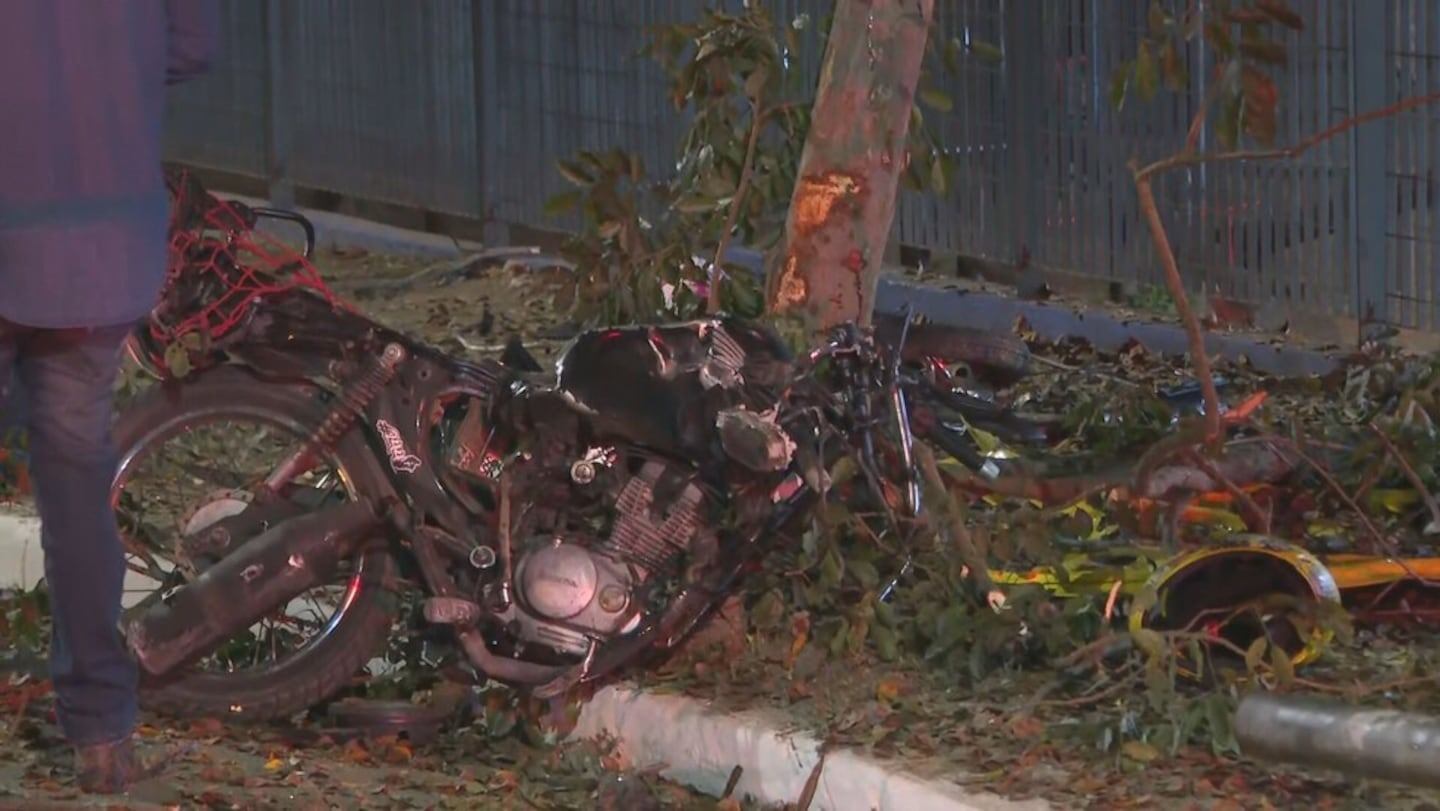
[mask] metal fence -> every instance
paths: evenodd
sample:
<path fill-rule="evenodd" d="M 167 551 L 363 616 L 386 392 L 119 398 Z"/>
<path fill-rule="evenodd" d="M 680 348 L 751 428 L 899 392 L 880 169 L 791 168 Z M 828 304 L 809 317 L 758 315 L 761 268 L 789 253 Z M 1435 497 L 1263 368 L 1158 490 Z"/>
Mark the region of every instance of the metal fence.
<path fill-rule="evenodd" d="M 659 69 L 637 54 L 649 24 L 696 17 L 702 0 L 310 0 L 229 0 L 224 57 L 214 75 L 177 91 L 170 114 L 168 154 L 174 160 L 266 179 L 279 194 L 297 186 L 512 225 L 566 227 L 542 213 L 545 199 L 565 188 L 554 161 L 583 148 L 625 147 L 655 170 L 671 166 L 682 119 L 670 106 Z M 1107 94 L 1111 70 L 1133 53 L 1148 4 L 1132 0 L 938 0 L 936 36 L 1000 44 L 1006 56 L 999 64 L 971 58 L 945 83 L 955 107 L 946 115 L 927 114 L 960 167 L 945 197 L 904 193 L 896 228 L 903 245 L 1011 262 L 1020 260 L 1108 280 L 1158 284 L 1158 269 L 1126 166 L 1129 159 L 1162 157 L 1180 145 L 1209 73 L 1198 48 L 1185 55 L 1194 93 L 1114 110 Z M 1421 108 L 1329 140 L 1296 161 L 1201 167 L 1164 176 L 1155 187 L 1183 269 L 1191 284 L 1259 305 L 1373 320 L 1440 332 L 1440 214 L 1435 177 L 1440 141 L 1437 109 Z M 1289 62 L 1280 70 L 1282 143 L 1322 130 L 1355 113 L 1440 89 L 1440 0 L 1290 0 L 1307 22 L 1304 31 L 1285 33 Z M 771 0 L 783 20 L 805 13 L 817 25 L 831 6 L 826 0 Z M 819 53 L 794 54 L 794 69 L 815 77 Z"/>

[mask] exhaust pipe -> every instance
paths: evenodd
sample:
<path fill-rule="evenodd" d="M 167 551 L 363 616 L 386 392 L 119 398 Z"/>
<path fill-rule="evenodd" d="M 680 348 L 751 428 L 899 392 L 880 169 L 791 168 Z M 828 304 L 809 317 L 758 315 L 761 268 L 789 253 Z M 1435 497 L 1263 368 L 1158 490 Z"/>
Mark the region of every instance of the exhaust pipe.
<path fill-rule="evenodd" d="M 329 580 L 340 562 L 351 555 L 381 524 L 370 501 L 358 501 L 289 519 L 247 542 L 177 592 L 168 602 L 160 603 L 123 623 L 125 636 L 143 671 L 154 677 L 164 676 L 208 653 L 239 632 L 306 591 Z"/>
<path fill-rule="evenodd" d="M 1240 702 L 1235 721 L 1235 732 L 1243 754 L 1265 760 L 1333 770 L 1357 778 L 1386 780 L 1427 788 L 1440 788 L 1440 718 L 1395 710 L 1371 709 L 1306 697 L 1251 693 Z"/>

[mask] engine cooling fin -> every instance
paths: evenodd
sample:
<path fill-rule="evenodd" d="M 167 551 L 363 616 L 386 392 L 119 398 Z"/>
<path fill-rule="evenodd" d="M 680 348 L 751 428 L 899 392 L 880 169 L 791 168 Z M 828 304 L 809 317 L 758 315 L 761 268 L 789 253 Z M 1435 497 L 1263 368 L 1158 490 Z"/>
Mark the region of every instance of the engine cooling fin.
<path fill-rule="evenodd" d="M 607 556 L 639 565 L 653 573 L 673 573 L 674 562 L 687 548 L 700 522 L 703 493 L 695 483 L 688 483 L 668 506 L 663 519 L 657 514 L 655 489 L 667 467 L 663 462 L 649 461 L 626 484 L 616 502 L 617 518 L 610 534 L 599 550 Z"/>

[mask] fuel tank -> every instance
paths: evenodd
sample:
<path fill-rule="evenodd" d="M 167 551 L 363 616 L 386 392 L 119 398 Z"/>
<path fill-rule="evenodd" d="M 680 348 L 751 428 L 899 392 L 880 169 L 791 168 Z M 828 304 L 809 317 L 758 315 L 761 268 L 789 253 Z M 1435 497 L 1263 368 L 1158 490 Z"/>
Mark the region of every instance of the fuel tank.
<path fill-rule="evenodd" d="M 767 328 L 735 319 L 711 319 L 661 325 L 642 325 L 587 331 L 576 338 L 557 361 L 557 385 L 580 407 L 597 433 L 618 436 L 663 451 L 698 458 L 714 452 L 717 415 L 723 410 L 739 407 L 762 412 L 774 407 L 791 376 L 794 357 L 779 336 Z"/>

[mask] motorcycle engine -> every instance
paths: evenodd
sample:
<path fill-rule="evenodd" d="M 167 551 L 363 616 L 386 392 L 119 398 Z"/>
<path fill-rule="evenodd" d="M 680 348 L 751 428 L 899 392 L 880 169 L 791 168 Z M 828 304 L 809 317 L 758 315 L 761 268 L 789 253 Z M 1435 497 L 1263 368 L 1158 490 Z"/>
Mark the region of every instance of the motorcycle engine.
<path fill-rule="evenodd" d="M 514 582 L 516 599 L 501 616 L 524 642 L 537 644 L 564 655 L 585 656 L 593 643 L 632 630 L 639 622 L 651 588 L 680 574 L 682 559 L 702 559 L 714 543 L 714 536 L 704 521 L 707 493 L 685 472 L 657 459 L 641 460 L 633 473 L 617 461 L 614 451 L 594 450 L 575 462 L 567 472 L 572 487 L 599 491 L 598 496 L 609 505 L 608 528 L 580 529 L 575 521 L 556 522 L 548 533 L 527 528 L 529 541 L 517 543 Z"/>

